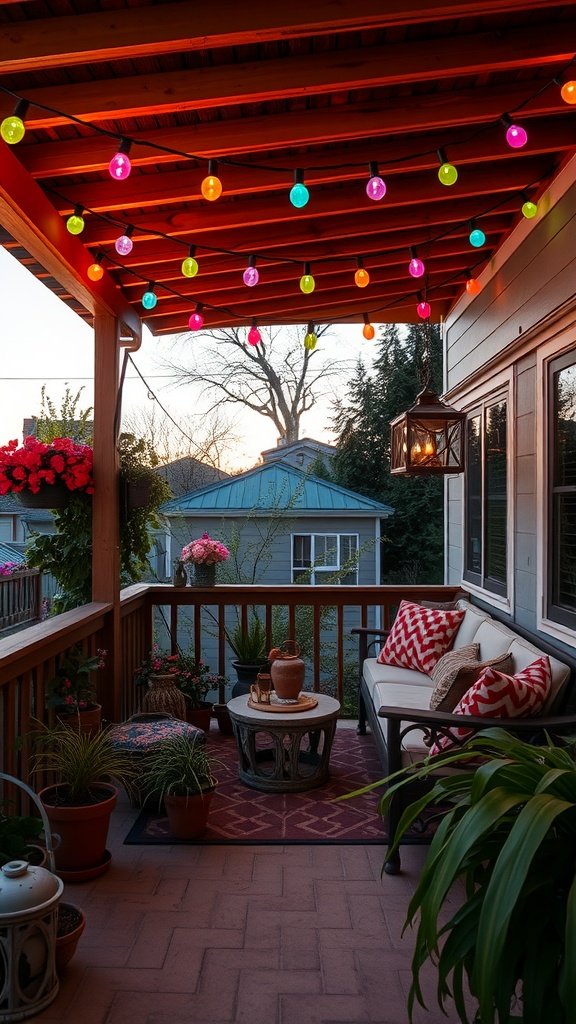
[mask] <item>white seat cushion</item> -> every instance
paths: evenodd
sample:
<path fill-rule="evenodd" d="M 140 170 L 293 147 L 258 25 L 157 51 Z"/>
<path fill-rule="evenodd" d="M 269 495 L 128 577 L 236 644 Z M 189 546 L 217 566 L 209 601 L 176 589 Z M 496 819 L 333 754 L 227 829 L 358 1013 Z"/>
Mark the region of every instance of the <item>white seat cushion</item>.
<path fill-rule="evenodd" d="M 430 677 L 414 670 L 393 666 L 378 664 L 376 659 L 365 659 L 363 669 L 363 674 L 366 685 L 376 707 L 379 706 L 373 696 L 375 685 L 383 683 L 388 685 L 395 684 L 423 686 L 427 688 L 426 693 L 422 699 L 421 707 L 425 708 L 429 699 L 429 693 L 433 685 Z M 388 703 L 386 700 L 379 703 Z"/>

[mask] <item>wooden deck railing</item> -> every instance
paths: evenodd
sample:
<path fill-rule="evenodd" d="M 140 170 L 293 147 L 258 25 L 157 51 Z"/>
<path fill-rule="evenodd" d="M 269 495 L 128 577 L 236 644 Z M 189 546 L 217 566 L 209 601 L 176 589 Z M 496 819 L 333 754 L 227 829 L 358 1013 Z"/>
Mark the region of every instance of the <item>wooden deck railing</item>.
<path fill-rule="evenodd" d="M 150 649 L 155 636 L 164 647 L 191 649 L 197 658 L 203 657 L 209 643 L 214 655 L 213 671 L 224 675 L 233 657 L 225 636 L 239 619 L 246 624 L 251 608 L 257 609 L 266 627 L 268 642 L 291 636 L 301 641 L 309 653 L 310 685 L 316 690 L 328 687 L 341 699 L 347 671 L 354 672 L 356 648 L 348 630 L 354 625 L 390 625 L 401 598 L 449 600 L 460 588 L 415 586 L 399 587 L 291 586 L 219 586 L 209 589 L 139 584 L 123 590 L 121 599 L 122 719 L 137 711 L 140 699 L 133 682 L 134 671 Z M 27 781 L 28 775 L 28 752 L 17 740 L 29 732 L 32 718 L 45 718 L 45 688 L 55 671 L 58 657 L 77 644 L 91 655 L 99 648 L 107 648 L 107 633 L 112 612 L 111 605 L 92 603 L 0 639 L 0 769 Z M 106 691 L 106 671 L 102 671 L 98 680 L 105 709 L 114 706 L 114 695 Z"/>
<path fill-rule="evenodd" d="M 41 575 L 38 569 L 27 569 L 16 572 L 9 576 L 0 576 L 0 633 L 18 626 L 22 626 L 27 623 L 37 622 L 41 616 Z"/>

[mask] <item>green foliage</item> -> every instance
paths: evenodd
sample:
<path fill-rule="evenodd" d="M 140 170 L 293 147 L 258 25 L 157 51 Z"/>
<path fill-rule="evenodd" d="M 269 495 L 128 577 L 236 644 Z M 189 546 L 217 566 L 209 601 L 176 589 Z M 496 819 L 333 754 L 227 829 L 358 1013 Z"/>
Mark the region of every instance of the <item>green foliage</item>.
<path fill-rule="evenodd" d="M 79 410 L 79 404 L 84 387 L 81 387 L 74 395 L 67 384 L 59 411 L 46 393 L 46 385 L 41 387 L 41 412 L 36 423 L 36 435 L 39 440 L 48 443 L 58 438 L 68 437 L 85 444 L 92 444 L 92 422 L 89 420 L 94 408 L 89 407 L 84 410 Z"/>
<path fill-rule="evenodd" d="M 66 507 L 54 512 L 55 535 L 35 534 L 27 547 L 26 556 L 29 565 L 54 576 L 59 586 L 59 592 L 52 601 L 52 608 L 55 615 L 91 601 L 92 508 L 90 499 L 85 496 L 72 494 Z"/>
<path fill-rule="evenodd" d="M 442 816 L 415 893 L 409 905 L 406 925 L 417 927 L 409 1005 L 411 1020 L 415 1002 L 424 1005 L 419 975 L 428 959 L 437 964 L 439 1006 L 452 998 L 461 1021 L 469 1023 L 462 995 L 465 981 L 479 1004 L 477 1024 L 505 1024 L 518 1019 L 527 1024 L 571 1024 L 576 1002 L 576 770 L 576 746 L 535 746 L 517 739 L 501 729 L 492 729 L 473 739 L 459 753 L 445 753 L 416 766 L 407 776 L 382 781 L 392 783 L 382 803 L 383 814 L 397 789 L 435 774 L 434 787 L 406 809 L 399 826 L 395 845 L 427 806 L 449 806 Z M 440 766 L 460 767 L 463 771 L 437 777 Z M 485 760 L 478 769 L 470 768 L 471 756 Z M 455 884 L 461 884 L 454 901 L 450 895 Z"/>
<path fill-rule="evenodd" d="M 254 611 L 252 617 L 248 622 L 247 629 L 243 628 L 240 621 L 231 633 L 227 634 L 227 640 L 237 659 L 241 664 L 253 665 L 265 660 L 266 650 L 266 636 L 265 629 L 257 615 Z"/>
<path fill-rule="evenodd" d="M 333 463 L 334 482 L 391 506 L 395 511 L 394 517 L 383 521 L 382 566 L 382 582 L 439 583 L 443 578 L 443 484 L 439 478 L 400 478 L 390 475 L 390 421 L 413 404 L 422 385 L 423 336 L 420 327 L 410 326 L 403 338 L 397 325 L 388 325 L 379 342 L 379 353 L 371 375 L 360 362 L 350 385 L 347 401 L 338 404 L 335 425 L 339 436 L 337 453 Z M 441 392 L 441 346 L 438 328 L 431 327 L 431 386 Z"/>
<path fill-rule="evenodd" d="M 135 777 L 135 770 L 123 751 L 116 749 L 112 743 L 109 730 L 102 730 L 89 735 L 66 726 L 50 728 L 37 721 L 32 738 L 34 749 L 32 760 L 32 772 L 54 772 L 57 784 L 66 788 L 68 805 L 81 805 L 93 803 L 99 783 L 113 781 L 122 784 L 130 782 Z"/>
<path fill-rule="evenodd" d="M 160 804 L 165 795 L 185 796 L 198 794 L 214 787 L 216 783 L 212 770 L 214 763 L 209 757 L 204 743 L 199 741 L 196 735 L 192 742 L 187 735 L 181 734 L 162 739 L 143 760 L 141 785 L 145 796 L 157 795 Z"/>
<path fill-rule="evenodd" d="M 43 831 L 43 823 L 39 817 L 11 815 L 0 809 L 0 867 L 12 860 L 26 860 L 35 841 Z"/>

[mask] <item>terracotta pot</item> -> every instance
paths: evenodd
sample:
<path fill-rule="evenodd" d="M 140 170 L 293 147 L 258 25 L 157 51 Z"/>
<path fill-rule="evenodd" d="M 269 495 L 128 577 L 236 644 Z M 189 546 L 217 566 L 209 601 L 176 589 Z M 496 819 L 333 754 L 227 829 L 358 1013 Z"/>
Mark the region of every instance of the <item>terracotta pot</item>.
<path fill-rule="evenodd" d="M 185 696 L 175 683 L 173 674 L 154 674 L 150 676 L 150 688 L 144 693 L 142 704 L 144 713 L 154 713 L 163 712 L 181 720 L 185 721 L 187 708 Z"/>
<path fill-rule="evenodd" d="M 204 701 L 199 708 L 190 708 L 187 704 L 185 712 L 185 719 L 188 723 L 193 725 L 205 732 L 209 732 L 210 728 L 212 712 L 212 704 Z"/>
<path fill-rule="evenodd" d="M 217 721 L 220 733 L 224 735 L 233 735 L 233 727 L 229 712 L 226 704 L 222 704 L 214 704 L 212 709 Z"/>
<path fill-rule="evenodd" d="M 202 836 L 206 830 L 210 804 L 215 789 L 211 789 L 199 794 L 184 796 L 165 795 L 164 800 L 170 831 L 177 839 L 192 839 Z"/>
<path fill-rule="evenodd" d="M 82 734 L 91 735 L 95 734 L 101 727 L 102 711 L 102 705 L 96 704 L 91 707 L 86 709 L 69 713 L 62 713 L 58 715 L 58 720 L 61 724 Z"/>
<path fill-rule="evenodd" d="M 58 799 L 66 792 L 66 786 L 52 785 L 41 790 L 39 795 L 47 814 L 52 832 L 58 834 L 62 840 L 55 852 L 56 871 L 82 871 L 86 869 L 97 869 L 106 862 L 106 844 L 111 814 L 117 802 L 118 790 L 113 785 L 106 783 L 99 783 L 97 789 L 103 796 L 99 802 L 87 805 L 71 806 L 58 803 Z"/>
<path fill-rule="evenodd" d="M 64 970 L 72 958 L 76 950 L 78 942 L 86 924 L 86 919 L 83 911 L 71 904 L 65 903 L 60 903 L 58 909 L 58 921 L 55 952 L 56 971 L 59 974 Z M 60 934 L 61 920 L 61 915 L 62 911 L 70 914 L 74 913 L 78 918 L 78 924 L 69 931 L 64 934 Z"/>
<path fill-rule="evenodd" d="M 287 699 L 296 700 L 304 686 L 305 670 L 305 665 L 302 659 L 297 656 L 286 656 L 275 658 L 271 663 L 270 674 L 272 678 L 272 682 L 277 695 L 281 699 Z"/>

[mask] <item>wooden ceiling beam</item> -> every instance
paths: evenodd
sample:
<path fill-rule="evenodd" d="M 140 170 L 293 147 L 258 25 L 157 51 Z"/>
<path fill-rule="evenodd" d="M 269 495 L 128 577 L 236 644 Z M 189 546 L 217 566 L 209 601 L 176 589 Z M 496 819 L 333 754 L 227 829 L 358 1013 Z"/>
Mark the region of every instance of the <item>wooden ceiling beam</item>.
<path fill-rule="evenodd" d="M 378 159 L 376 147 L 385 143 L 387 136 L 405 135 L 409 140 L 415 133 L 466 128 L 469 134 L 470 126 L 496 124 L 505 110 L 517 108 L 534 90 L 536 83 L 522 82 L 512 84 L 419 95 L 417 102 L 410 97 L 373 101 L 253 117 L 241 117 L 193 126 L 129 133 L 134 144 L 129 157 L 133 163 L 158 165 L 184 159 L 176 154 L 162 153 L 149 147 L 149 141 L 204 160 L 212 157 L 231 157 L 293 148 L 371 138 L 367 160 Z M 40 178 L 106 170 L 117 145 L 114 140 L 98 135 L 59 142 L 22 142 L 18 147 L 18 157 L 33 177 Z M 531 101 L 522 114 L 522 121 L 543 116 L 572 113 L 561 99 L 558 88 L 552 87 Z M 412 137 L 412 153 L 427 148 L 426 141 Z M 115 182 L 120 191 L 124 182 Z M 296 165 L 296 156 L 289 163 Z"/>
<path fill-rule="evenodd" d="M 65 197 L 55 193 L 51 198 L 61 216 L 68 216 L 76 205 L 87 203 L 93 212 L 123 213 L 128 219 L 131 208 L 143 209 L 193 201 L 202 201 L 200 185 L 207 168 L 199 168 L 154 174 L 132 174 L 121 189 L 111 179 L 77 185 L 67 185 Z M 302 158 L 306 183 L 310 189 L 324 184 L 368 179 L 367 147 L 365 142 L 337 149 L 315 151 Z M 429 152 L 407 159 L 414 151 L 415 139 L 376 143 L 377 163 L 384 178 L 438 169 L 437 149 L 443 147 L 450 151 L 453 140 L 445 133 L 428 135 L 422 140 Z M 292 177 L 285 172 L 286 157 L 275 155 L 266 159 L 266 166 L 277 166 L 278 170 L 253 170 L 249 167 L 221 166 L 220 173 L 224 186 L 224 197 L 272 192 L 288 192 L 293 183 Z M 497 126 L 482 138 L 459 143 L 460 133 L 455 134 L 454 160 L 460 168 L 481 163 L 518 160 L 518 153 L 508 147 L 502 148 L 501 127 Z M 530 155 L 573 150 L 574 141 L 562 118 L 551 124 L 537 121 L 530 127 Z M 306 173 L 305 161 L 314 165 L 314 169 Z"/>
<path fill-rule="evenodd" d="M 434 38 L 433 45 L 429 39 L 347 50 L 336 49 L 285 58 L 262 59 L 250 63 L 219 65 L 145 75 L 145 89 L 140 75 L 25 89 L 25 97 L 32 104 L 25 120 L 30 130 L 68 124 L 68 119 L 36 103 L 90 122 L 223 107 L 394 86 L 407 83 L 433 82 L 447 78 L 512 71 L 525 67 L 555 67 L 573 59 L 576 22 L 562 22 L 558 24 L 511 28 Z M 0 118 L 11 112 L 14 103 L 9 96 L 0 95 Z"/>
<path fill-rule="evenodd" d="M 184 238 L 190 244 L 220 231 L 274 224 L 298 224 L 304 236 L 314 237 L 315 223 L 319 218 L 370 211 L 375 218 L 380 218 L 384 231 L 387 217 L 398 207 L 437 204 L 442 207 L 461 198 L 491 196 L 495 204 L 508 191 L 520 191 L 547 173 L 549 166 L 543 157 L 523 160 L 520 156 L 515 162 L 508 162 L 496 169 L 468 168 L 466 175 L 461 175 L 454 187 L 444 188 L 433 175 L 421 175 L 395 181 L 394 190 L 390 187 L 385 200 L 377 204 L 371 202 L 362 188 L 352 184 L 319 191 L 309 205 L 300 211 L 292 207 L 287 198 L 282 202 L 273 196 L 239 202 L 234 200 L 201 205 L 157 215 L 151 213 L 135 230 L 132 238 L 144 241 L 162 233 L 175 238 Z M 112 245 L 123 227 L 85 214 L 86 225 L 82 238 L 85 245 L 96 249 Z M 208 245 L 224 248 L 210 237 L 206 239 Z"/>

